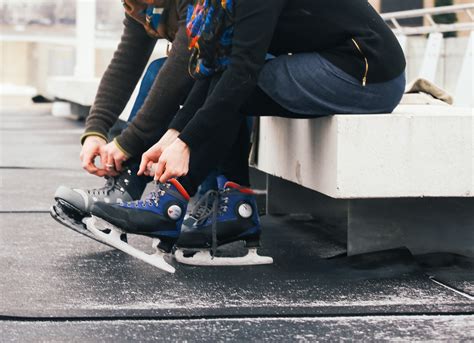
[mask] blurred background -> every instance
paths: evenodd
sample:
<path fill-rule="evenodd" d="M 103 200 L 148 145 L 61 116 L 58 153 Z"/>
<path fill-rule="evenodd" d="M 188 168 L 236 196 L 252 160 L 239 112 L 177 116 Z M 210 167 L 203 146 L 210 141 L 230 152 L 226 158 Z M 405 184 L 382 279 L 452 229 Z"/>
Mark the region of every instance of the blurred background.
<path fill-rule="evenodd" d="M 78 92 L 86 88 L 90 91 L 81 98 L 72 97 L 71 101 L 86 106 L 90 105 L 98 80 L 108 65 L 119 39 L 122 27 L 123 12 L 121 0 L 0 0 L 0 98 L 3 104 L 12 104 L 23 103 L 36 94 L 59 98 L 69 96 L 62 93 L 66 85 L 73 85 Z M 435 83 L 455 94 L 469 39 L 469 30 L 462 30 L 458 32 L 443 32 L 444 40 L 436 67 Z M 473 4 L 473 0 L 370 0 L 373 6 L 382 13 L 455 5 Z M 426 52 L 428 43 L 427 34 L 414 34 L 404 40 L 404 47 L 408 60 L 408 81 L 419 75 Z M 450 24 L 472 21 L 468 12 L 460 12 L 435 15 L 432 19 L 437 23 Z M 400 24 L 413 27 L 429 25 L 430 18 L 422 16 L 416 18 L 400 20 Z M 164 55 L 166 48 L 166 42 L 160 42 L 155 51 L 155 57 Z M 64 83 L 65 78 L 72 78 L 83 85 Z"/>

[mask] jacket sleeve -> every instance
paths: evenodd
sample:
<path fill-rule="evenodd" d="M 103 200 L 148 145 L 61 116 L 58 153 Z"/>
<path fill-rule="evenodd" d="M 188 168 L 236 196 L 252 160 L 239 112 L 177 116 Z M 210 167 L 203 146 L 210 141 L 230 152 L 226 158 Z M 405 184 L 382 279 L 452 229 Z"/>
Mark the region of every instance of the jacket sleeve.
<path fill-rule="evenodd" d="M 139 156 L 147 148 L 159 140 L 184 101 L 190 90 L 193 85 L 194 81 L 189 74 L 187 69 L 190 53 L 187 43 L 186 27 L 184 23 L 180 24 L 167 60 L 162 67 L 157 76 L 142 107 L 128 127 L 116 139 L 116 143 L 130 156 Z"/>
<path fill-rule="evenodd" d="M 96 135 L 106 138 L 109 130 L 115 122 L 125 107 L 150 57 L 157 40 L 149 38 L 142 26 L 127 15 L 124 20 L 124 28 L 119 45 L 108 67 L 101 80 L 97 94 L 89 115 L 86 121 L 86 125 L 85 132 L 81 138 L 81 144 L 87 136 Z"/>
<path fill-rule="evenodd" d="M 240 0 L 236 3 L 234 23 L 234 33 L 229 67 L 221 74 L 216 76 L 220 78 L 209 94 L 204 104 L 195 114 L 180 134 L 180 138 L 192 149 L 200 145 L 207 140 L 212 138 L 215 132 L 231 127 L 238 127 L 237 122 L 240 118 L 239 108 L 255 88 L 259 73 L 265 61 L 266 54 L 270 45 L 274 31 L 284 4 L 284 0 Z"/>
<path fill-rule="evenodd" d="M 211 80 L 209 78 L 196 81 L 183 106 L 170 123 L 169 128 L 174 129 L 180 132 L 183 130 L 190 120 L 194 115 L 203 105 L 206 99 L 208 93 Z"/>

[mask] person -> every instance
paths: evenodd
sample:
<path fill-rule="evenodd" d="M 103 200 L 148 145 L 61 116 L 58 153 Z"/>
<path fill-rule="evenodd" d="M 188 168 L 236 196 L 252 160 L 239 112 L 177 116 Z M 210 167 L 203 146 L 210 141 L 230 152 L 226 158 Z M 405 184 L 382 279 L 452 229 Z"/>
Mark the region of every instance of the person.
<path fill-rule="evenodd" d="M 245 124 L 247 115 L 272 115 L 296 118 L 315 118 L 323 115 L 389 113 L 397 106 L 403 94 L 405 83 L 405 57 L 395 36 L 379 15 L 366 0 L 274 0 L 227 0 L 221 1 L 197 0 L 188 12 L 187 27 L 190 47 L 194 48 L 190 61 L 190 71 L 196 81 L 183 106 L 167 127 L 175 137 L 164 148 L 159 144 L 151 147 L 142 157 L 139 175 L 153 175 L 159 182 L 155 191 L 151 192 L 146 200 L 116 205 L 97 203 L 90 209 L 94 218 L 89 222 L 91 230 L 105 242 L 116 243 L 109 231 L 144 235 L 158 239 L 155 245 L 159 252 L 154 262 L 156 266 L 166 269 L 164 257 L 171 252 L 174 245 L 179 248 L 175 255 L 181 262 L 219 264 L 216 254 L 217 246 L 243 239 L 251 248 L 258 246 L 261 230 L 254 197 L 249 186 L 247 157 L 248 151 L 248 131 Z M 222 179 L 219 183 L 219 191 L 202 199 L 202 206 L 183 224 L 188 201 L 209 171 L 218 165 L 222 166 Z M 197 258 L 186 256 L 182 249 L 192 247 L 211 248 L 212 253 L 196 254 Z M 125 243 L 118 242 L 117 247 L 124 248 Z M 267 54 L 276 56 L 268 61 Z"/>
<path fill-rule="evenodd" d="M 81 220 L 88 215 L 93 202 L 100 201 L 112 203 L 139 199 L 151 178 L 137 175 L 138 168 L 141 154 L 164 134 L 159 129 L 165 127 L 178 110 L 194 82 L 187 69 L 190 54 L 187 44 L 185 21 L 189 0 L 125 0 L 123 4 L 125 9 L 124 29 L 117 49 L 101 81 L 96 98 L 86 122 L 85 133 L 81 136 L 82 150 L 80 156 L 83 168 L 91 174 L 106 178 L 105 186 L 98 188 L 83 189 L 60 186 L 55 193 L 56 204 L 51 207 L 51 216 L 62 224 L 80 233 L 90 236 Z M 146 68 L 148 62 L 158 39 L 165 39 L 174 42 L 167 58 L 161 58 L 154 61 Z M 128 119 L 128 125 L 124 125 L 118 118 L 124 109 L 146 67 L 145 71 L 138 95 Z M 94 162 L 96 156 L 100 156 L 101 166 L 97 166 Z"/>

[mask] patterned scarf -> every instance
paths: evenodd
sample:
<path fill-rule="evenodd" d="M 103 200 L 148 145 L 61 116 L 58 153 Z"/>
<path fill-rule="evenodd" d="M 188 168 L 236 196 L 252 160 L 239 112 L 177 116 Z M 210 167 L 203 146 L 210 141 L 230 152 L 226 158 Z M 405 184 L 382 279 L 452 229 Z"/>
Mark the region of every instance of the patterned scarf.
<path fill-rule="evenodd" d="M 149 36 L 156 39 L 160 38 L 164 38 L 172 41 L 174 38 L 176 28 L 170 28 L 170 17 L 176 20 L 174 16 L 173 8 L 175 11 L 175 1 L 169 0 L 122 0 L 123 7 L 128 15 L 144 26 L 145 30 Z"/>
<path fill-rule="evenodd" d="M 230 62 L 229 58 L 232 46 L 233 30 L 233 0 L 195 0 L 193 4 L 188 6 L 187 25 L 187 32 L 189 39 L 189 49 L 193 51 L 189 64 L 189 72 L 191 76 L 197 79 L 209 77 L 215 73 L 222 71 L 228 66 Z"/>

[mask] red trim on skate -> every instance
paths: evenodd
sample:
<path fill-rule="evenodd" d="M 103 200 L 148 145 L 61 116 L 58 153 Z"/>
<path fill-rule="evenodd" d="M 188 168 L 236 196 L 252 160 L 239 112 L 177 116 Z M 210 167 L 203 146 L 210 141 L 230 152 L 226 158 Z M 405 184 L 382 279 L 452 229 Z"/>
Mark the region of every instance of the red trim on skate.
<path fill-rule="evenodd" d="M 224 186 L 224 188 L 233 188 L 238 190 L 243 193 L 248 194 L 255 194 L 253 190 L 249 188 L 240 186 L 240 185 L 236 183 L 231 181 L 227 181 Z"/>
<path fill-rule="evenodd" d="M 184 198 L 188 201 L 189 201 L 190 197 L 188 193 L 185 189 L 179 182 L 179 181 L 173 178 L 174 179 L 170 179 L 168 182 L 175 186 L 175 187 Z"/>

